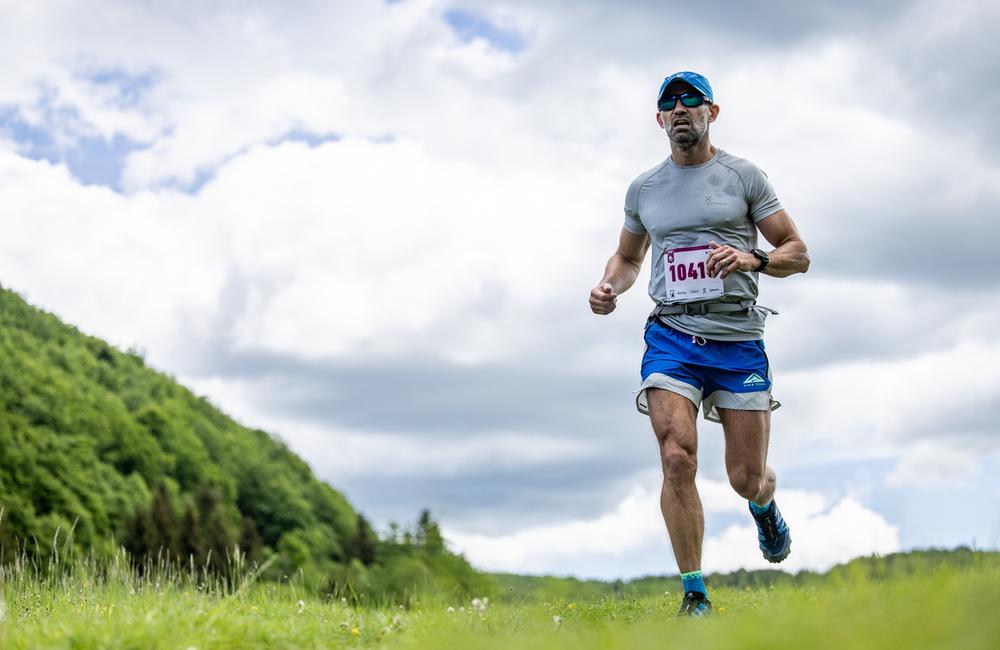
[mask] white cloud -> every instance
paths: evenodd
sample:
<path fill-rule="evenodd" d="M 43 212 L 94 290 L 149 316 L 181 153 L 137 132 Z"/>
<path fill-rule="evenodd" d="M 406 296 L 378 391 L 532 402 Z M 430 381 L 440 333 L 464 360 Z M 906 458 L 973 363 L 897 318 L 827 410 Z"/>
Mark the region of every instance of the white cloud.
<path fill-rule="evenodd" d="M 723 483 L 699 479 L 699 488 L 706 513 L 746 513 L 747 525 L 732 525 L 719 535 L 707 530 L 703 548 L 703 570 L 712 573 L 727 572 L 742 568 L 777 568 L 792 572 L 807 569 L 822 571 L 858 556 L 890 553 L 900 550 L 899 532 L 882 515 L 866 507 L 850 496 L 833 503 L 822 495 L 806 491 L 782 490 L 778 498 L 782 512 L 792 531 L 793 552 L 785 562 L 774 566 L 764 560 L 757 546 L 757 534 L 744 501 Z M 658 493 L 636 485 L 615 509 L 592 519 L 563 522 L 519 530 L 507 535 L 495 536 L 466 533 L 448 526 L 444 534 L 456 550 L 464 553 L 477 566 L 496 571 L 547 572 L 556 564 L 576 564 L 583 575 L 615 576 L 616 567 L 627 565 L 623 558 L 659 545 L 669 554 L 669 544 L 658 505 Z M 676 567 L 661 565 L 661 573 L 675 572 Z"/>
<path fill-rule="evenodd" d="M 212 395 L 214 401 L 231 413 L 240 413 L 251 420 L 254 427 L 262 427 L 289 442 L 294 451 L 307 461 L 316 473 L 337 483 L 364 478 L 382 480 L 388 477 L 411 478 L 415 476 L 466 477 L 480 471 L 494 472 L 515 470 L 534 471 L 543 466 L 592 459 L 599 451 L 591 441 L 547 436 L 545 432 L 497 430 L 464 437 L 437 438 L 403 433 L 344 429 L 308 423 L 292 418 L 275 415 L 253 401 L 260 388 L 229 381 L 194 379 L 185 384 Z M 391 394 L 387 393 L 385 408 L 391 408 Z"/>
<path fill-rule="evenodd" d="M 818 442 L 835 443 L 839 446 L 857 445 L 868 450 L 899 450 L 915 439 L 946 434 L 952 440 L 975 441 L 994 449 L 1000 440 L 982 429 L 983 414 L 995 408 L 996 393 L 993 387 L 1000 381 L 1000 365 L 983 361 L 1000 359 L 1000 344 L 992 340 L 978 338 L 964 340 L 949 347 L 931 350 L 913 357 L 885 360 L 863 360 L 839 364 L 833 363 L 787 374 L 779 379 L 781 393 L 787 400 L 782 427 Z M 976 369 L 976 382 L 968 381 L 970 369 Z"/>
<path fill-rule="evenodd" d="M 813 494 L 787 491 L 779 494 L 777 499 L 784 517 L 789 524 L 792 537 L 792 552 L 786 560 L 776 566 L 767 562 L 756 547 L 756 529 L 754 524 L 729 526 L 721 535 L 708 537 L 704 543 L 703 564 L 710 572 L 727 572 L 742 568 L 749 569 L 779 568 L 784 571 L 795 572 L 805 569 L 821 571 L 859 556 L 897 552 L 901 547 L 898 528 L 887 521 L 881 514 L 866 507 L 851 497 L 844 497 L 831 507 L 825 499 Z"/>
<path fill-rule="evenodd" d="M 975 476 L 979 468 L 977 449 L 963 448 L 953 444 L 928 440 L 915 443 L 905 450 L 891 473 L 886 476 L 886 484 L 893 487 L 901 487 L 910 486 L 924 489 L 941 484 L 954 486 L 957 481 L 967 480 Z"/>
<path fill-rule="evenodd" d="M 257 388 L 191 362 L 209 345 L 312 360 L 432 359 L 466 365 L 502 363 L 530 370 L 544 364 L 579 372 L 568 392 L 599 376 L 636 374 L 646 302 L 643 278 L 610 320 L 587 315 L 584 299 L 615 244 L 626 183 L 665 155 L 666 141 L 652 122 L 652 93 L 665 71 L 679 65 L 709 72 L 724 110 L 714 132 L 716 143 L 765 167 L 808 241 L 820 249 L 847 233 L 896 232 L 899 238 L 816 257 L 811 275 L 779 282 L 765 278 L 762 301 L 784 311 L 768 325 L 778 395 L 786 406 L 775 415 L 772 457 L 779 466 L 793 466 L 818 447 L 851 461 L 876 455 L 899 461 L 886 481 L 900 487 L 932 475 L 979 480 L 973 455 L 921 442 L 943 430 L 982 451 L 996 451 L 996 438 L 981 425 L 995 413 L 1000 347 L 986 335 L 1000 327 L 1000 299 L 981 290 L 880 273 L 861 279 L 841 274 L 874 254 L 896 264 L 918 234 L 939 232 L 943 243 L 955 222 L 989 242 L 998 198 L 994 157 L 971 144 L 977 132 L 956 119 L 937 132 L 902 108 L 927 102 L 890 57 L 874 56 L 867 39 L 821 33 L 779 49 L 688 49 L 683 33 L 664 47 L 656 7 L 511 5 L 491 17 L 527 36 L 527 49 L 514 55 L 476 40 L 463 44 L 441 20 L 442 1 L 411 0 L 401 3 L 312 3 L 291 11 L 266 3 L 241 5 L 240 12 L 194 3 L 181 12 L 149 4 L 113 3 L 97 14 L 84 4 L 15 3 L 0 28 L 0 108 L 12 108 L 68 146 L 80 135 L 121 133 L 151 145 L 127 158 L 124 196 L 102 187 L 82 187 L 63 166 L 25 160 L 10 134 L 0 134 L 0 281 L 93 334 L 146 349 L 153 364 L 180 375 L 190 370 L 204 390 L 249 424 L 274 426 L 335 475 L 402 474 L 419 465 L 456 478 L 462 465 L 584 459 L 592 452 L 568 431 L 498 430 L 491 439 L 443 443 L 434 431 L 405 436 L 283 421 L 253 408 Z M 526 551 L 517 570 L 553 566 L 560 541 L 584 537 L 577 558 L 609 557 L 625 546 L 666 544 L 654 498 L 640 489 L 603 517 L 513 533 Z M 850 498 L 831 505 L 789 495 L 788 510 L 802 522 L 802 561 L 814 567 L 841 556 L 892 547 L 891 526 Z M 141 102 L 124 108 L 87 74 L 111 67 L 157 79 Z M 739 526 L 709 540 L 715 563 L 754 560 Z M 925 6 L 889 29 L 891 37 L 957 29 Z M 857 549 L 844 539 L 833 549 L 809 533 L 840 521 L 876 531 Z M 725 484 L 702 484 L 713 512 L 743 512 Z M 343 138 L 317 147 L 273 141 L 293 129 Z M 195 196 L 168 189 L 171 180 L 192 181 L 201 171 L 214 175 Z M 957 217 L 921 210 L 930 200 L 962 206 Z M 47 124 L 46 102 L 73 112 Z M 474 544 L 505 557 L 492 538 L 472 538 Z M 979 260 L 974 280 L 991 277 L 990 260 Z M 609 404 L 629 404 L 626 393 L 603 396 Z M 727 24 L 688 31 L 701 39 Z M 865 88 L 879 88 L 879 97 L 865 104 Z M 958 25 L 972 23 L 967 6 Z M 616 538 L 619 525 L 635 537 Z"/>
<path fill-rule="evenodd" d="M 490 536 L 464 533 L 446 526 L 443 533 L 454 549 L 465 554 L 472 563 L 484 569 L 497 571 L 544 572 L 558 559 L 604 557 L 611 561 L 639 548 L 644 547 L 659 537 L 666 544 L 666 534 L 654 494 L 636 485 L 615 510 L 591 520 L 579 520 L 519 530 L 505 536 Z"/>

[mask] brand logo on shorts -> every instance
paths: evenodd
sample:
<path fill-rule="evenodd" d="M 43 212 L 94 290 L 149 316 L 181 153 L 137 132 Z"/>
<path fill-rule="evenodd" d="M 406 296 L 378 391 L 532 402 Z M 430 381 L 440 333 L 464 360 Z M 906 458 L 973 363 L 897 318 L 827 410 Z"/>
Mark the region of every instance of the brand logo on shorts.
<path fill-rule="evenodd" d="M 767 383 L 766 380 L 756 373 L 753 373 L 743 381 L 743 386 L 750 386 L 763 385 Z"/>

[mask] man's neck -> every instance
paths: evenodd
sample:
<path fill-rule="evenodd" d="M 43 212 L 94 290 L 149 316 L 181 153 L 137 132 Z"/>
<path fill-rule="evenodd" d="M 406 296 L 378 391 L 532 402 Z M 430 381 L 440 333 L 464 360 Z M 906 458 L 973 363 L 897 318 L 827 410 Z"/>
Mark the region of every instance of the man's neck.
<path fill-rule="evenodd" d="M 687 148 L 683 148 L 671 142 L 671 157 L 674 163 L 679 166 L 689 166 L 702 164 L 709 161 L 716 153 L 718 149 L 712 146 L 707 136 L 693 146 Z"/>

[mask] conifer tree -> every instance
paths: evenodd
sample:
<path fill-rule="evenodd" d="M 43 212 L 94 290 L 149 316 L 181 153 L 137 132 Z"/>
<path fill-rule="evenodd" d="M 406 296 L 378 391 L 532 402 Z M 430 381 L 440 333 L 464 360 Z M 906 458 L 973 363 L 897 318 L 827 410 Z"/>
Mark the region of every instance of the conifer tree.
<path fill-rule="evenodd" d="M 240 550 L 245 556 L 247 561 L 252 565 L 260 562 L 261 558 L 262 545 L 262 541 L 253 516 L 247 515 L 243 517 L 241 532 L 239 540 Z"/>
<path fill-rule="evenodd" d="M 427 552 L 431 554 L 441 553 L 444 549 L 444 540 L 437 523 L 433 521 L 429 510 L 425 509 L 421 512 L 417 525 L 417 531 L 416 535 L 417 545 L 421 547 Z"/>
<path fill-rule="evenodd" d="M 371 526 L 365 517 L 359 513 L 357 520 L 357 529 L 355 537 L 352 541 L 352 545 L 353 556 L 358 558 L 364 565 L 369 566 L 375 563 L 377 555 L 377 546 L 378 539 Z"/>
<path fill-rule="evenodd" d="M 162 552 L 169 560 L 177 560 L 180 556 L 177 521 L 169 493 L 165 483 L 160 483 L 153 495 L 149 513 L 149 526 L 146 531 L 146 551 L 150 556 L 154 556 Z"/>

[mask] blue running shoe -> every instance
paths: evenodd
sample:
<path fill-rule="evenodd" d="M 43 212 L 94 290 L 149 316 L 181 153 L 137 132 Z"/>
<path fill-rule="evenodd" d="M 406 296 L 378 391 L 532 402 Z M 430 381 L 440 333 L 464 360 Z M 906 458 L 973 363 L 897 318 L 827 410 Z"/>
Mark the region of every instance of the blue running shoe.
<path fill-rule="evenodd" d="M 692 591 L 686 593 L 679 609 L 676 615 L 677 618 L 690 617 L 709 617 L 712 613 L 712 605 L 704 593 Z"/>
<path fill-rule="evenodd" d="M 772 563 L 780 563 L 790 554 L 791 538 L 789 528 L 783 519 L 774 500 L 772 500 L 768 510 L 761 514 L 754 513 L 751 507 L 751 512 L 757 524 L 758 532 L 759 546 L 765 559 Z"/>

